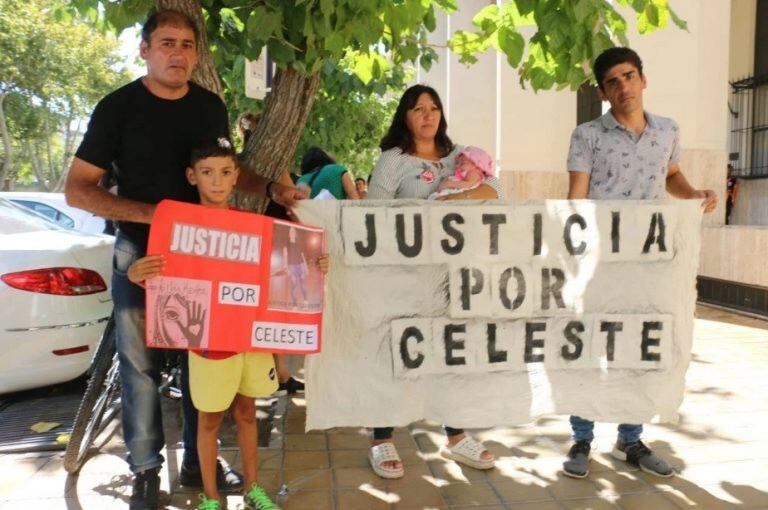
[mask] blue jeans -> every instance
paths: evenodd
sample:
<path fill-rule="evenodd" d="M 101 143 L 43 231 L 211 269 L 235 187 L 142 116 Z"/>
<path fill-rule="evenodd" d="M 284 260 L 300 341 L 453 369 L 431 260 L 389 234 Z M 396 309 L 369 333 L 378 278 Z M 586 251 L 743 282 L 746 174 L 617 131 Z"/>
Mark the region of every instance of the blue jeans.
<path fill-rule="evenodd" d="M 160 370 L 163 355 L 160 350 L 147 348 L 145 344 L 145 292 L 141 287 L 130 282 L 127 276 L 128 267 L 136 260 L 145 255 L 146 247 L 140 246 L 120 234 L 116 237 L 113 261 L 112 292 L 116 325 L 118 359 L 122 388 L 122 409 L 121 416 L 124 440 L 128 450 L 128 462 L 131 470 L 136 473 L 161 466 L 164 460 L 160 453 L 165 443 L 159 392 Z M 196 443 L 197 425 L 197 412 L 192 404 L 189 390 L 186 361 L 184 354 L 182 365 L 182 402 L 184 418 L 184 464 L 198 466 Z"/>
<path fill-rule="evenodd" d="M 570 416 L 570 422 L 572 429 L 572 437 L 574 441 L 580 441 L 585 440 L 591 442 L 594 438 L 594 421 L 587 420 L 576 416 Z M 643 430 L 643 424 L 620 424 L 618 427 L 618 439 L 623 443 L 631 443 L 639 440 Z"/>

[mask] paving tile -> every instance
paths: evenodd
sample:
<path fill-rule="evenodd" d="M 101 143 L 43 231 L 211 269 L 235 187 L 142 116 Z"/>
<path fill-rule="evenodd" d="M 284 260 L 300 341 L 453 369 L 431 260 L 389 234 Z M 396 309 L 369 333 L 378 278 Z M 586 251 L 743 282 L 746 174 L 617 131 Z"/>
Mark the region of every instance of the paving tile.
<path fill-rule="evenodd" d="M 277 502 L 282 510 L 333 510 L 333 503 L 331 491 L 327 490 L 321 490 L 317 491 L 299 491 L 295 493 L 291 492 L 287 497 L 282 498 Z"/>
<path fill-rule="evenodd" d="M 600 489 L 593 483 L 589 477 L 584 479 L 578 479 L 568 478 L 565 475 L 547 483 L 547 487 L 556 498 L 565 500 L 567 499 L 596 497 L 600 496 Z"/>
<path fill-rule="evenodd" d="M 35 506 L 35 510 L 108 510 L 128 507 L 125 501 L 108 496 L 88 496 L 86 497 L 61 499 L 43 500 L 45 502 L 39 506 Z M 17 507 L 18 509 L 31 507 Z"/>
<path fill-rule="evenodd" d="M 414 448 L 410 449 L 406 448 L 398 448 L 398 454 L 400 455 L 402 463 L 406 467 L 418 464 L 424 464 L 428 456 L 418 450 Z"/>
<path fill-rule="evenodd" d="M 535 502 L 533 501 L 549 501 L 553 500 L 552 496 L 545 486 L 539 485 L 530 480 L 530 483 L 523 483 L 516 481 L 506 480 L 508 481 L 499 481 L 491 482 L 491 485 L 500 496 L 502 501 L 506 503 Z"/>
<path fill-rule="evenodd" d="M 357 509 L 376 510 L 388 510 L 391 498 L 386 493 L 383 497 L 375 491 L 368 492 L 356 489 L 336 490 L 336 505 L 339 510 L 353 510 Z"/>
<path fill-rule="evenodd" d="M 621 473 L 609 471 L 603 472 L 591 473 L 589 479 L 596 485 L 599 490 L 611 492 L 617 494 L 644 492 L 651 490 L 651 487 L 641 478 L 637 476 L 639 472 L 635 473 Z"/>
<path fill-rule="evenodd" d="M 366 435 L 356 434 L 328 434 L 328 448 L 331 450 L 370 449 L 371 445 L 370 438 Z"/>
<path fill-rule="evenodd" d="M 436 486 L 431 480 L 432 474 L 428 467 L 424 464 L 412 465 L 405 466 L 403 478 L 387 480 L 387 488 L 391 490 L 405 486 L 419 485 L 428 484 L 432 486 Z"/>
<path fill-rule="evenodd" d="M 363 450 L 344 450 L 340 451 L 330 451 L 330 460 L 332 468 L 362 468 L 366 467 L 370 469 L 370 465 L 367 452 Z"/>
<path fill-rule="evenodd" d="M 397 499 L 393 506 L 397 510 L 423 508 L 446 508 L 447 504 L 438 488 L 433 486 L 419 485 L 410 485 L 408 486 L 403 486 L 393 489 L 389 489 L 391 493 L 397 496 Z"/>
<path fill-rule="evenodd" d="M 324 451 L 286 451 L 284 454 L 284 469 L 320 469 L 329 467 L 329 461 L 328 452 Z"/>
<path fill-rule="evenodd" d="M 386 486 L 386 481 L 374 474 L 370 467 L 361 468 L 359 467 L 353 467 L 351 468 L 335 468 L 332 470 L 336 488 L 340 489 L 357 488 L 365 484 L 378 488 L 382 488 Z"/>
<path fill-rule="evenodd" d="M 682 509 L 713 510 L 722 510 L 734 508 L 736 505 L 732 499 L 723 499 L 715 495 L 703 488 L 691 486 L 664 492 L 664 496 L 668 499 L 678 508 Z M 768 500 L 764 500 L 762 504 L 768 504 Z M 737 505 L 743 509 L 746 505 Z"/>
<path fill-rule="evenodd" d="M 519 503 L 507 508 L 512 508 L 515 510 L 562 510 L 561 506 L 554 502 L 534 502 L 530 503 Z M 461 510 L 461 507 L 452 507 L 452 509 Z"/>
<path fill-rule="evenodd" d="M 671 500 L 666 498 L 662 493 L 648 493 L 644 494 L 640 494 L 622 495 L 616 499 L 616 503 L 624 510 L 677 510 L 679 507 L 674 504 Z"/>
<path fill-rule="evenodd" d="M 474 505 L 489 505 L 502 503 L 493 489 L 488 483 L 478 483 L 468 484 L 451 484 L 438 488 L 449 506 Z"/>
<path fill-rule="evenodd" d="M 616 424 L 596 423 L 596 446 L 589 479 L 578 481 L 562 477 L 562 461 L 570 445 L 568 420 L 562 416 L 544 416 L 527 425 L 468 431 L 498 456 L 494 470 L 476 471 L 440 457 L 445 436 L 439 424 L 423 421 L 395 429 L 394 440 L 406 466 L 406 477 L 388 482 L 374 475 L 368 463 L 369 428 L 345 427 L 305 433 L 306 403 L 302 396 L 277 400 L 270 447 L 259 449 L 259 481 L 274 498 L 284 482 L 289 491 L 279 502 L 284 509 L 341 510 L 427 510 L 502 510 L 673 509 L 768 508 L 768 445 L 763 426 L 768 417 L 768 370 L 768 323 L 699 308 L 700 319 L 696 321 L 693 361 L 687 375 L 687 391 L 679 423 L 647 425 L 645 436 L 653 449 L 681 467 L 681 475 L 666 479 L 651 476 L 612 458 L 608 453 L 616 436 Z M 114 426 L 113 433 L 85 465 L 79 477 L 68 477 L 62 467 L 62 454 L 48 452 L 18 455 L 0 455 L 0 510 L 126 509 L 131 483 L 119 426 Z M 198 491 L 177 486 L 182 453 L 176 404 L 165 402 L 169 447 L 162 452 L 168 461 L 160 474 L 164 500 L 170 510 L 194 508 Z M 232 441 L 234 426 L 228 422 L 221 456 L 234 467 L 241 466 L 238 450 Z M 237 508 L 242 498 L 231 495 L 229 508 Z"/>
<path fill-rule="evenodd" d="M 302 490 L 333 489 L 333 482 L 331 470 L 327 469 L 285 470 L 283 480 L 285 484 L 292 489 Z"/>
<path fill-rule="evenodd" d="M 268 470 L 260 469 L 257 474 L 257 478 L 258 484 L 264 488 L 267 492 L 272 494 L 278 490 L 282 482 L 282 475 L 280 470 Z"/>
<path fill-rule="evenodd" d="M 447 483 L 464 482 L 479 481 L 484 482 L 489 479 L 489 475 L 493 470 L 484 471 L 466 467 L 450 460 L 445 459 L 428 461 L 427 464 L 433 476 L 439 480 L 443 480 Z"/>
<path fill-rule="evenodd" d="M 325 435 L 286 434 L 284 437 L 285 450 L 290 451 L 303 451 L 326 450 L 328 446 L 327 444 Z"/>
<path fill-rule="evenodd" d="M 38 499 L 65 498 L 77 479 L 73 477 L 45 476 L 32 476 L 19 481 L 10 487 L 8 491 L 2 495 L 3 499 L 14 501 L 29 501 Z"/>
<path fill-rule="evenodd" d="M 614 503 L 606 499 L 594 498 L 588 498 L 590 499 L 571 500 L 562 502 L 563 506 L 568 510 L 608 510 L 619 509 L 621 508 Z"/>
<path fill-rule="evenodd" d="M 738 504 L 743 508 L 764 507 L 768 507 L 768 477 L 766 481 L 748 484 L 736 484 L 729 482 L 724 482 L 711 486 L 702 487 L 712 494 L 722 499 L 732 501 Z M 768 474 L 768 465 L 766 471 Z"/>
<path fill-rule="evenodd" d="M 283 453 L 280 451 L 271 450 L 269 451 L 265 451 L 259 450 L 258 457 L 259 469 L 278 469 L 282 468 L 283 458 Z"/>

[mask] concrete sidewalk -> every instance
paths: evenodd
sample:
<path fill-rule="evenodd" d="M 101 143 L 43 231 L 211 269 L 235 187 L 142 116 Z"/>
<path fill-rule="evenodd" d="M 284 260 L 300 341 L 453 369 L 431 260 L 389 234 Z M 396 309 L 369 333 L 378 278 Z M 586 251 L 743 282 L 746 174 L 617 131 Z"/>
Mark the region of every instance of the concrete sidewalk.
<path fill-rule="evenodd" d="M 699 306 L 695 327 L 694 356 L 687 378 L 687 391 L 680 422 L 674 426 L 648 426 L 644 435 L 651 447 L 670 458 L 682 474 L 670 479 L 658 479 L 617 462 L 607 454 L 615 438 L 615 425 L 597 425 L 597 451 L 591 463 L 592 474 L 585 480 L 570 480 L 560 473 L 562 459 L 569 446 L 569 427 L 565 417 L 545 417 L 532 425 L 484 430 L 475 433 L 498 458 L 497 468 L 483 473 L 440 458 L 439 447 L 444 439 L 438 425 L 418 423 L 407 429 L 396 429 L 395 440 L 406 467 L 406 478 L 387 482 L 373 475 L 367 460 L 368 436 L 366 430 L 349 428 L 304 434 L 305 407 L 303 398 L 278 398 L 269 446 L 260 450 L 260 482 L 285 510 L 467 509 L 502 510 L 609 509 L 673 509 L 768 508 L 768 323 Z M 59 453 L 0 455 L 0 509 L 97 509 L 126 508 L 132 482 L 117 427 L 98 455 L 89 459 L 78 477 L 66 476 Z M 178 440 L 178 409 L 168 404 L 165 415 L 170 447 L 162 474 L 164 496 L 169 508 L 194 508 L 198 495 L 177 485 L 180 451 Z M 222 455 L 235 466 L 240 464 L 236 448 L 232 448 L 232 430 L 227 430 Z M 237 508 L 241 498 L 229 497 L 229 508 Z"/>

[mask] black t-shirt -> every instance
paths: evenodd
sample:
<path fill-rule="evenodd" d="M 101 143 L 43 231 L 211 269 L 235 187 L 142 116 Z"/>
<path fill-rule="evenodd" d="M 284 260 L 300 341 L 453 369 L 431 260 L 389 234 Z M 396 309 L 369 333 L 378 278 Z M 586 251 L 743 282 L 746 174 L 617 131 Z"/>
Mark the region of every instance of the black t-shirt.
<path fill-rule="evenodd" d="M 180 99 L 170 100 L 160 98 L 151 93 L 139 79 L 124 86 L 103 98 L 94 109 L 87 131 L 76 153 L 77 157 L 105 170 L 115 170 L 119 196 L 146 203 L 155 204 L 164 199 L 198 203 L 199 197 L 196 188 L 188 183 L 185 174 L 192 149 L 205 141 L 228 136 L 228 120 L 225 106 L 218 96 L 190 81 L 188 93 Z M 146 244 L 150 225 L 127 222 L 118 222 L 119 231 L 138 244 Z"/>

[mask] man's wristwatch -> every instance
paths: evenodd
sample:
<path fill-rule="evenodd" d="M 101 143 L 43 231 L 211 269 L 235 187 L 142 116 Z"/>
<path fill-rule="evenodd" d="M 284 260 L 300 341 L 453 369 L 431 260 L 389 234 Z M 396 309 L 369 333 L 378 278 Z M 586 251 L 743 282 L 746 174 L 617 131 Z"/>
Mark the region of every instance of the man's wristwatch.
<path fill-rule="evenodd" d="M 276 183 L 275 181 L 269 181 L 266 186 L 266 194 L 267 198 L 272 199 L 273 199 L 272 190 L 273 185 L 277 184 Z"/>

